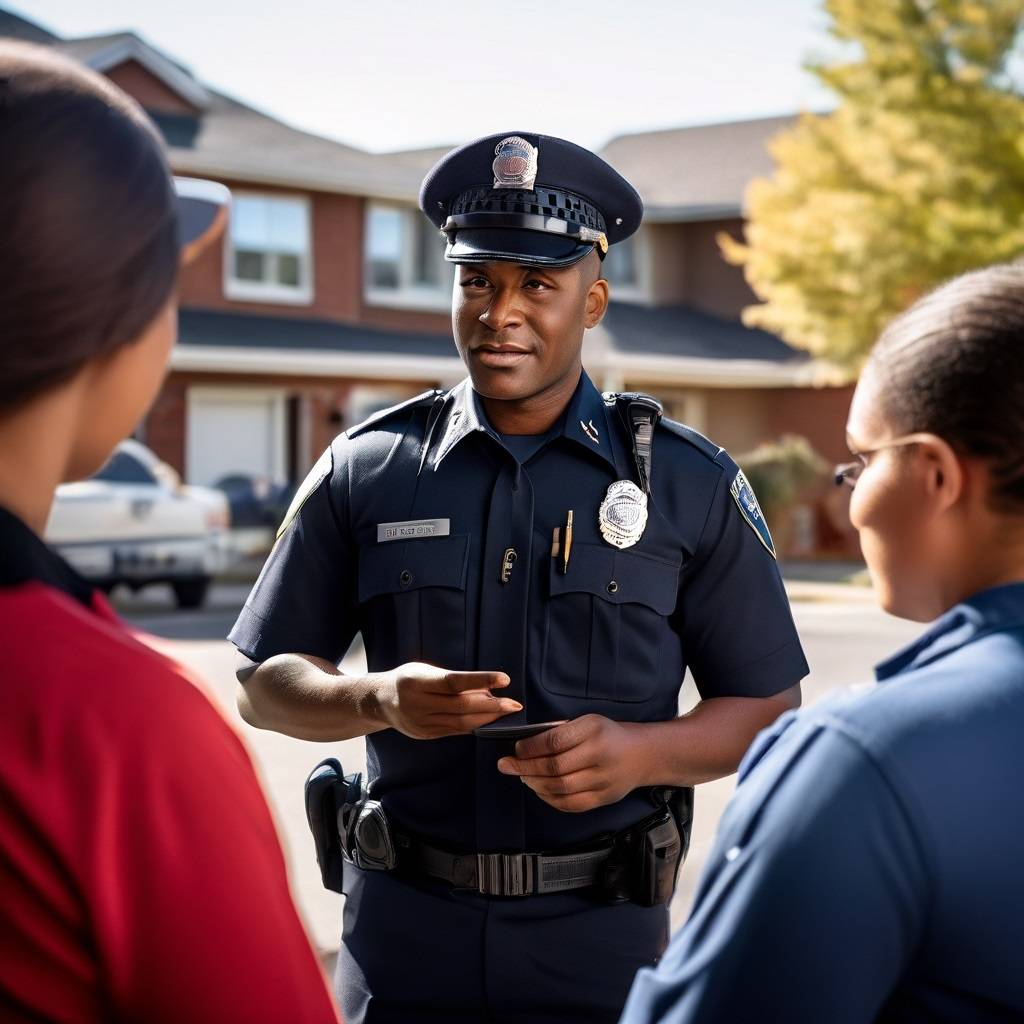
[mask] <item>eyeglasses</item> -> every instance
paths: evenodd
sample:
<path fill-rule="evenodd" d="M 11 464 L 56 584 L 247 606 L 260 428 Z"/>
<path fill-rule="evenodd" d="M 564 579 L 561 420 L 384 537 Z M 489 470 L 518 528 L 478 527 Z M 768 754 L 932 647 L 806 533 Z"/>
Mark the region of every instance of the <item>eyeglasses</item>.
<path fill-rule="evenodd" d="M 916 444 L 933 439 L 934 435 L 923 433 L 915 433 L 900 437 L 877 447 L 857 452 L 857 461 L 837 465 L 834 470 L 834 482 L 836 486 L 846 485 L 852 489 L 868 464 L 865 457 L 884 450 Z"/>

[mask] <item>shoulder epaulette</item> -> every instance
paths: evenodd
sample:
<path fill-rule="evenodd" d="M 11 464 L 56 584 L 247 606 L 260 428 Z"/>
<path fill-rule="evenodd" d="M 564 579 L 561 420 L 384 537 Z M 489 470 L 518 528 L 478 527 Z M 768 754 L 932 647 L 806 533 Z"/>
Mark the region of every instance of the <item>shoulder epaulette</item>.
<path fill-rule="evenodd" d="M 376 412 L 360 423 L 350 428 L 345 432 L 348 437 L 354 437 L 370 428 L 403 411 L 408 410 L 417 405 L 432 406 L 439 398 L 444 396 L 447 392 L 442 389 L 430 389 L 420 394 L 395 405 Z"/>
<path fill-rule="evenodd" d="M 661 427 L 681 438 L 696 448 L 713 461 L 722 462 L 721 455 L 726 455 L 725 450 L 694 429 L 684 424 L 664 417 L 660 422 Z"/>

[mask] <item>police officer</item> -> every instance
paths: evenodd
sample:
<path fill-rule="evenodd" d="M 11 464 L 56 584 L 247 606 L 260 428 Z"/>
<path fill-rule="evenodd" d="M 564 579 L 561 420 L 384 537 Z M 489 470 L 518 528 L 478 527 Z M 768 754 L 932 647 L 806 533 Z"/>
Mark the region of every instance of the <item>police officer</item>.
<path fill-rule="evenodd" d="M 693 913 L 655 971 L 642 971 L 631 994 L 622 1024 L 689 1024 L 725 1021 L 785 1021 L 794 1024 L 936 1021 L 983 1022 L 1024 1020 L 1024 914 L 1021 738 L 1024 733 L 1024 366 L 1024 266 L 997 266 L 956 279 L 923 299 L 885 329 L 857 385 L 846 430 L 854 461 L 837 469 L 837 483 L 855 484 L 850 509 L 882 608 L 895 615 L 931 624 L 920 638 L 876 667 L 877 686 L 842 693 L 776 723 L 751 749 L 703 876 Z"/>
<path fill-rule="evenodd" d="M 799 681 L 807 670 L 762 516 L 748 484 L 722 449 L 682 425 L 660 418 L 656 403 L 641 396 L 602 397 L 580 365 L 583 334 L 605 314 L 610 288 L 600 272 L 603 255 L 639 227 L 643 207 L 635 190 L 602 159 L 570 142 L 528 133 L 500 133 L 445 155 L 423 182 L 419 205 L 447 239 L 446 259 L 456 265 L 452 328 L 470 377 L 447 393 L 429 393 L 376 415 L 335 439 L 300 489 L 270 558 L 229 637 L 244 657 L 239 706 L 248 723 L 325 742 L 366 734 L 371 796 L 394 833 L 381 849 L 360 851 L 361 868 L 345 867 L 347 900 L 337 983 L 347 1021 L 609 1021 L 617 1019 L 634 973 L 664 949 L 674 872 L 686 835 L 683 802 L 666 826 L 664 793 L 731 773 L 756 732 L 799 701 Z M 358 631 L 364 637 L 369 673 L 353 679 L 335 668 Z M 691 714 L 678 717 L 678 691 L 689 666 L 703 700 Z M 516 741 L 516 727 L 553 722 L 552 728 Z"/>

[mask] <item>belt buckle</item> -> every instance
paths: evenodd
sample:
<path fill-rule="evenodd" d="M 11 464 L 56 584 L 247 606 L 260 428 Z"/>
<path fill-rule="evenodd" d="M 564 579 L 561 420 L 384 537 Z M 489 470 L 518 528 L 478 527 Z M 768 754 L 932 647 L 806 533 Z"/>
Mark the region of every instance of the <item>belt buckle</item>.
<path fill-rule="evenodd" d="M 482 895 L 497 896 L 523 896 L 534 892 L 534 865 L 532 856 L 524 853 L 507 854 L 503 853 L 477 853 L 478 890 Z"/>

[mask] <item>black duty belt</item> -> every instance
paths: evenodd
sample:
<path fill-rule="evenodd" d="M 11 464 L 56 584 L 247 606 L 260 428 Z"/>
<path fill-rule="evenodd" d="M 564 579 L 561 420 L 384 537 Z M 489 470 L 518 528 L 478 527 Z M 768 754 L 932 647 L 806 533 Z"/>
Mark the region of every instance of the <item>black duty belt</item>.
<path fill-rule="evenodd" d="M 612 845 L 592 850 L 562 854 L 520 853 L 454 853 L 440 849 L 413 837 L 395 835 L 399 851 L 399 867 L 444 880 L 456 888 L 471 889 L 488 896 L 521 896 L 581 889 L 599 883 L 604 865 L 612 854 Z"/>

